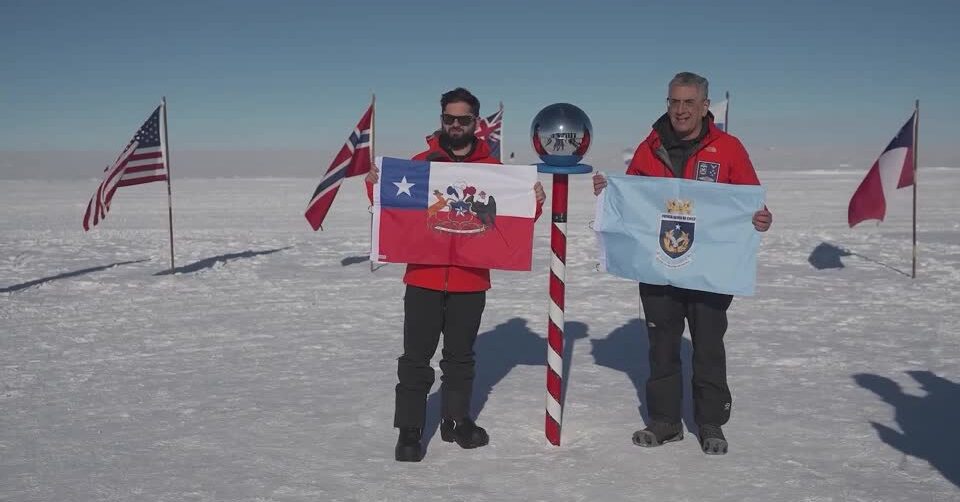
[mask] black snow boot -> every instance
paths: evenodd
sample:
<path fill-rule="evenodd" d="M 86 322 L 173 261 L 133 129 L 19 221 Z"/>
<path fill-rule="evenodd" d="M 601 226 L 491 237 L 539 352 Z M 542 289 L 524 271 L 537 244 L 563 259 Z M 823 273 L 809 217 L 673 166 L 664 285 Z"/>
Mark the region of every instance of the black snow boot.
<path fill-rule="evenodd" d="M 422 429 L 418 427 L 400 427 L 399 436 L 395 450 L 395 460 L 403 462 L 418 462 L 422 460 L 422 447 L 421 443 Z"/>
<path fill-rule="evenodd" d="M 474 421 L 469 418 L 455 419 L 444 418 L 440 424 L 441 439 L 446 442 L 455 442 L 461 447 L 465 449 L 470 449 L 484 446 L 489 443 L 489 437 L 485 429 L 476 425 Z"/>
<path fill-rule="evenodd" d="M 714 425 L 701 425 L 699 429 L 699 439 L 703 452 L 709 455 L 725 455 L 728 451 L 728 444 L 720 426 Z"/>
<path fill-rule="evenodd" d="M 643 447 L 656 447 L 668 442 L 678 441 L 683 439 L 683 428 L 681 423 L 652 422 L 646 428 L 635 432 L 632 439 L 634 444 Z"/>

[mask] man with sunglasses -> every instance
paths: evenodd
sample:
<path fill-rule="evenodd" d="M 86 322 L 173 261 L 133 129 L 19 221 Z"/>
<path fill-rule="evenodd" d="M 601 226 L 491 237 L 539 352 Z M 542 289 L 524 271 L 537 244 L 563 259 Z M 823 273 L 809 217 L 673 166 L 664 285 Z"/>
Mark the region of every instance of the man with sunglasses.
<path fill-rule="evenodd" d="M 473 421 L 469 414 L 475 370 L 474 344 L 477 337 L 485 304 L 486 291 L 491 287 L 489 270 L 467 267 L 408 264 L 403 280 L 406 285 L 404 300 L 404 353 L 399 359 L 394 424 L 400 430 L 395 452 L 396 461 L 419 461 L 423 458 L 421 440 L 425 419 L 426 400 L 435 378 L 430 362 L 443 334 L 441 399 L 442 417 L 440 429 L 442 441 L 455 442 L 461 447 L 468 449 L 485 446 L 490 441 L 487 432 Z M 500 164 L 499 159 L 492 157 L 489 146 L 475 137 L 480 108 L 479 100 L 466 89 L 458 88 L 441 95 L 441 130 L 427 140 L 429 149 L 417 155 L 412 160 Z M 546 194 L 538 181 L 534 186 L 538 218 Z M 374 166 L 366 177 L 368 192 L 372 202 L 372 185 L 378 181 L 378 170 Z"/>
<path fill-rule="evenodd" d="M 732 401 L 727 381 L 723 337 L 727 328 L 727 310 L 734 298 L 730 295 L 639 283 L 640 297 L 647 324 L 649 347 L 650 375 L 645 386 L 650 422 L 646 428 L 634 433 L 633 442 L 638 446 L 653 447 L 682 439 L 682 380 L 680 351 L 685 318 L 690 328 L 693 345 L 693 367 L 692 388 L 701 449 L 708 454 L 726 454 L 729 446 L 721 428 L 729 419 Z M 746 150 L 737 138 L 718 129 L 709 110 L 707 79 L 692 73 L 684 72 L 676 75 L 668 85 L 667 112 L 654 123 L 652 132 L 638 147 L 626 172 L 633 175 L 683 178 L 709 182 L 755 185 L 760 184 Z M 766 232 L 772 223 L 772 214 L 765 207 L 753 214 L 752 223 L 757 231 Z M 599 173 L 593 177 L 594 193 L 599 194 L 608 183 Z"/>

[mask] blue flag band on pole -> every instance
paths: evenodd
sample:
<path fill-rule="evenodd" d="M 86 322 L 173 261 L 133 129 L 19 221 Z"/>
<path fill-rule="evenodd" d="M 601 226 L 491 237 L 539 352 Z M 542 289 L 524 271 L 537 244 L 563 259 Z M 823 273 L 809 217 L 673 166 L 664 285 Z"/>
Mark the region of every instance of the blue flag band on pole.
<path fill-rule="evenodd" d="M 598 240 L 601 266 L 613 275 L 648 284 L 667 285 L 688 289 L 735 295 L 749 296 L 754 293 L 758 253 L 761 237 L 752 224 L 752 215 L 764 206 L 765 190 L 762 186 L 712 183 L 682 179 L 619 175 L 608 175 L 606 187 L 597 198 L 595 220 L 593 226 Z"/>

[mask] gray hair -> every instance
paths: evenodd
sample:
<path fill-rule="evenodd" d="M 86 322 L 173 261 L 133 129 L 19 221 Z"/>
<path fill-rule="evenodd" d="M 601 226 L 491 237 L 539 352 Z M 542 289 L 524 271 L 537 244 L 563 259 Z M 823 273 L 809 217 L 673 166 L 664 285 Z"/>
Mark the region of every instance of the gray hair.
<path fill-rule="evenodd" d="M 707 79 L 694 73 L 688 72 L 680 72 L 675 75 L 668 85 L 668 89 L 676 85 L 687 86 L 696 86 L 700 91 L 705 99 L 709 97 L 708 90 L 709 85 Z"/>

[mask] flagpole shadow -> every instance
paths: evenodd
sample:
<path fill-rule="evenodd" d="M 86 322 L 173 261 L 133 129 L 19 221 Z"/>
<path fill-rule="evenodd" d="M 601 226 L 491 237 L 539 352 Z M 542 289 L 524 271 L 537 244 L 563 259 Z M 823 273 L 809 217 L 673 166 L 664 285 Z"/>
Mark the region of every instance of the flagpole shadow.
<path fill-rule="evenodd" d="M 881 266 L 905 276 L 910 277 L 908 273 L 882 262 L 852 251 L 846 248 L 827 242 L 822 242 L 814 248 L 808 258 L 808 262 L 817 270 L 846 268 L 841 259 L 843 257 L 853 256 Z"/>
<path fill-rule="evenodd" d="M 173 270 L 167 270 L 155 273 L 154 276 L 158 276 L 194 273 L 206 269 L 212 268 L 219 263 L 226 263 L 234 260 L 250 258 L 258 256 L 272 254 L 292 248 L 294 246 L 286 246 L 286 247 L 260 251 L 255 251 L 249 250 L 244 252 L 225 254 L 204 259 L 198 261 L 184 266 L 174 268 Z"/>
<path fill-rule="evenodd" d="M 144 262 L 149 261 L 145 259 L 140 260 L 124 261 L 102 266 L 92 267 L 42 278 L 10 286 L 4 288 L 0 288 L 0 293 L 9 293 L 16 292 L 34 286 L 57 280 L 83 275 L 119 266 Z"/>

